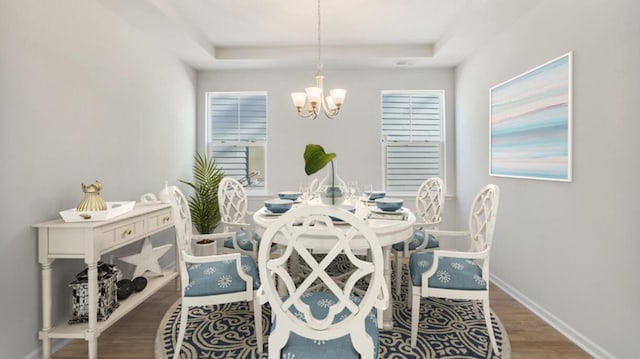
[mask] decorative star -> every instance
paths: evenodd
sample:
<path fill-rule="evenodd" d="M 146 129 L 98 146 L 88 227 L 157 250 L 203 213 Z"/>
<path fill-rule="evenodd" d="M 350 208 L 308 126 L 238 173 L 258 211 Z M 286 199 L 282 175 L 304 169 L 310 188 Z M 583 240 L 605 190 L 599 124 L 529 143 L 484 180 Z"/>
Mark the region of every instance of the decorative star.
<path fill-rule="evenodd" d="M 169 250 L 172 246 L 172 244 L 163 245 L 159 247 L 153 248 L 149 237 L 145 238 L 145 239 L 140 253 L 119 258 L 119 260 L 132 264 L 136 266 L 133 276 L 135 278 L 144 274 L 147 270 L 154 273 L 162 275 L 162 270 L 158 262 L 159 258 Z"/>

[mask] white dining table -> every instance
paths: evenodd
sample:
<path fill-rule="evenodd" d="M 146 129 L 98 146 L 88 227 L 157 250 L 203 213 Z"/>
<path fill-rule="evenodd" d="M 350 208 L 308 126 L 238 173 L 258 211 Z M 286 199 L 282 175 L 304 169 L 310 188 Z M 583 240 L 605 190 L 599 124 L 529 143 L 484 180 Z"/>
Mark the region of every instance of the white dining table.
<path fill-rule="evenodd" d="M 413 236 L 413 225 L 416 220 L 415 215 L 406 208 L 402 208 L 405 214 L 404 219 L 385 219 L 369 218 L 371 211 L 376 209 L 375 205 L 366 201 L 359 200 L 354 203 L 356 216 L 365 220 L 365 221 L 375 233 L 383 249 L 384 261 L 384 280 L 390 292 L 391 285 L 391 267 L 390 250 L 392 245 L 403 241 Z M 257 231 L 261 236 L 268 226 L 276 220 L 278 216 L 271 213 L 264 207 L 254 213 L 253 218 Z M 317 236 L 312 234 L 313 238 L 304 241 L 306 247 L 313 250 L 321 250 L 331 248 L 331 243 L 322 240 L 322 234 L 318 232 Z M 388 330 L 393 328 L 393 299 L 391 293 L 389 296 L 389 305 L 383 313 L 383 328 Z M 301 206 L 312 205 L 322 205 L 319 201 L 311 201 L 303 203 L 294 203 L 294 208 Z M 362 249 L 366 249 L 366 247 L 358 248 L 358 242 L 352 244 L 353 250 Z M 274 237 L 274 242 L 278 244 L 278 239 Z"/>

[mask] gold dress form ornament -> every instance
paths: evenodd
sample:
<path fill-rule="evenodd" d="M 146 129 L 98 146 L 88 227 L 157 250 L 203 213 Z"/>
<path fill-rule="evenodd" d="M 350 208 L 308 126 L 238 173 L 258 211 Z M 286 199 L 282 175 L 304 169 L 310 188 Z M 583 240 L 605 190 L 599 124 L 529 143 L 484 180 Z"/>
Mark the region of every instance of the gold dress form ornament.
<path fill-rule="evenodd" d="M 82 188 L 84 193 L 84 197 L 77 207 L 77 211 L 104 211 L 108 208 L 105 202 L 100 196 L 100 191 L 102 186 L 100 182 L 96 180 L 95 184 L 86 185 L 82 182 Z"/>

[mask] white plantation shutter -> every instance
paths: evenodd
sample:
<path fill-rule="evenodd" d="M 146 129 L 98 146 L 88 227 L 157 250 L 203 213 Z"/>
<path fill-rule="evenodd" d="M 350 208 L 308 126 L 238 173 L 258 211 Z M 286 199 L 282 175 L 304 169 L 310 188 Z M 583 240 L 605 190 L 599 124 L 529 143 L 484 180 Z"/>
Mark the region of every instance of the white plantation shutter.
<path fill-rule="evenodd" d="M 264 148 L 266 144 L 267 128 L 267 93 L 247 93 L 207 93 L 207 138 L 210 154 L 215 158 L 216 162 L 223 170 L 226 176 L 230 176 L 240 180 L 248 178 L 249 174 L 252 170 L 257 170 L 261 173 L 253 178 L 251 184 L 244 183 L 253 188 L 264 188 Z"/>
<path fill-rule="evenodd" d="M 385 177 L 385 188 L 387 192 L 402 193 L 415 193 L 422 182 L 429 177 L 437 176 L 442 177 L 443 150 L 442 141 L 442 125 L 444 118 L 444 91 L 383 91 L 381 100 L 382 106 L 382 129 Z"/>

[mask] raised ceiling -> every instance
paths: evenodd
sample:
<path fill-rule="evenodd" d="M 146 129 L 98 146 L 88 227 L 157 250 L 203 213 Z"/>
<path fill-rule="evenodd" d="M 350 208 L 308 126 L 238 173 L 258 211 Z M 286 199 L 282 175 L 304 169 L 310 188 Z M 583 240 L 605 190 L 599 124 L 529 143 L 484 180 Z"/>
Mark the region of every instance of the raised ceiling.
<path fill-rule="evenodd" d="M 534 7 L 541 0 L 321 0 L 321 59 L 326 68 L 391 67 L 445 67 L 456 66 L 490 38 L 498 34 Z M 98 0 L 106 7 L 138 29 L 153 42 L 166 49 L 191 66 L 199 70 L 295 67 L 308 67 L 317 65 L 317 0 Z"/>

